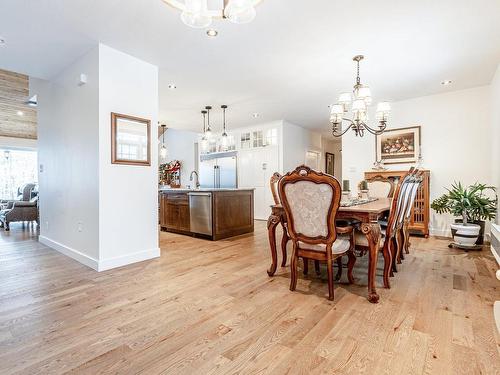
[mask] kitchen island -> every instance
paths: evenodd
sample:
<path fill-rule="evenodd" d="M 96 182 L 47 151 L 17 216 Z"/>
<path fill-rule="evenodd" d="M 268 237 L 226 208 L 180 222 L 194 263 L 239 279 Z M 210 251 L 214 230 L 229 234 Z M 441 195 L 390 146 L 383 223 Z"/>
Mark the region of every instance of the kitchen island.
<path fill-rule="evenodd" d="M 241 189 L 235 188 L 223 189 L 194 189 L 168 188 L 159 190 L 160 220 L 160 230 L 196 236 L 213 240 L 217 240 L 255 231 L 254 230 L 254 189 Z"/>

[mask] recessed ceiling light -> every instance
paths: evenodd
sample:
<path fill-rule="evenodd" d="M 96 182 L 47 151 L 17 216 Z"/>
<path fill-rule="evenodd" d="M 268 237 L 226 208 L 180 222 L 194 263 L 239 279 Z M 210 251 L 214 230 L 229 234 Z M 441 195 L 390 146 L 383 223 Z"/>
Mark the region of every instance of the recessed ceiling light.
<path fill-rule="evenodd" d="M 214 29 L 208 29 L 206 32 L 207 36 L 213 38 L 211 37 L 216 37 L 218 35 L 218 31 Z"/>
<path fill-rule="evenodd" d="M 172 83 L 168 85 L 168 88 L 172 90 L 176 89 L 178 87 L 174 84 Z"/>
<path fill-rule="evenodd" d="M 254 113 L 251 115 L 255 118 L 258 118 L 260 116 L 259 113 Z"/>
<path fill-rule="evenodd" d="M 19 116 L 23 116 L 24 114 L 24 112 L 19 110 L 18 112 L 17 110 L 17 115 Z"/>
<path fill-rule="evenodd" d="M 447 86 L 445 85 L 449 85 L 453 82 L 450 80 L 443 80 L 442 82 L 441 80 L 441 85 Z"/>

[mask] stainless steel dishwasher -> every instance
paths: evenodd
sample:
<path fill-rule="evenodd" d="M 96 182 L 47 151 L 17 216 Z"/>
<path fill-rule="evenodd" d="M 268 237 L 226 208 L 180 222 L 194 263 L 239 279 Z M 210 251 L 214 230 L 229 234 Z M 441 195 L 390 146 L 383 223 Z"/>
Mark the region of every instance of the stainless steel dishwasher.
<path fill-rule="evenodd" d="M 190 219 L 190 231 L 199 234 L 212 235 L 212 194 L 209 192 L 189 192 L 188 195 L 189 199 Z"/>

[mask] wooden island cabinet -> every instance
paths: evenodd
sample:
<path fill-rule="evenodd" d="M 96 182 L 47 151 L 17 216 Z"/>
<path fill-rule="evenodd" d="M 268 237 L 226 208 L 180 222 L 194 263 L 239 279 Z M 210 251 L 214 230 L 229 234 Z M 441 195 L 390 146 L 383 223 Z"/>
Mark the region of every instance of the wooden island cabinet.
<path fill-rule="evenodd" d="M 199 189 L 195 190 L 183 189 L 165 189 L 159 191 L 159 206 L 160 226 L 161 230 L 166 231 L 197 236 L 214 240 L 226 238 L 254 231 L 254 189 Z"/>

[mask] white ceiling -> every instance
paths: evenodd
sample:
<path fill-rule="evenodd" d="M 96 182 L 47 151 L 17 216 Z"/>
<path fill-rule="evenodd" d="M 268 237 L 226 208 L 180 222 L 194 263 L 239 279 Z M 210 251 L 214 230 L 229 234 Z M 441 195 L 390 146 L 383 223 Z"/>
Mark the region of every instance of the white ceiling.
<path fill-rule="evenodd" d="M 213 25 L 220 32 L 217 38 L 209 39 L 202 30 L 191 29 L 181 23 L 178 11 L 157 0 L 1 0 L 0 5 L 0 35 L 7 43 L 0 47 L 0 67 L 42 78 L 50 78 L 91 48 L 99 41 L 159 66 L 160 70 L 160 118 L 171 127 L 198 130 L 202 127 L 200 111 L 204 105 L 228 104 L 228 123 L 230 127 L 244 126 L 282 118 L 312 129 L 327 129 L 328 107 L 338 94 L 351 88 L 355 72 L 351 57 L 359 52 L 367 56 L 361 67 L 361 79 L 371 86 L 375 101 L 386 100 L 393 101 L 488 84 L 500 59 L 500 0 L 376 0 L 341 1 L 337 0 L 265 0 L 258 6 L 256 19 L 250 24 L 236 25 L 220 20 Z M 440 80 L 453 79 L 451 86 L 440 86 Z M 215 123 L 220 123 L 220 109 L 213 116 Z M 176 83 L 177 90 L 168 90 L 168 83 Z M 251 116 L 255 111 L 261 115 L 256 119 Z"/>

